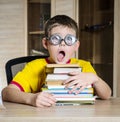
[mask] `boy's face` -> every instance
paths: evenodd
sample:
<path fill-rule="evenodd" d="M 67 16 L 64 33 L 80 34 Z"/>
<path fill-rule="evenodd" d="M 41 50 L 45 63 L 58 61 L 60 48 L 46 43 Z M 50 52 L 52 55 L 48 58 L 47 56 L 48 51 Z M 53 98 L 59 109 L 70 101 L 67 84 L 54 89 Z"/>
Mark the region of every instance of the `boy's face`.
<path fill-rule="evenodd" d="M 47 49 L 48 49 L 50 55 L 49 59 L 51 63 L 64 64 L 66 64 L 69 60 L 72 56 L 73 58 L 74 53 L 78 50 L 79 45 L 79 41 L 76 41 L 73 45 L 69 46 L 65 44 L 64 40 L 62 40 L 60 44 L 56 45 L 51 44 L 49 40 L 46 40 L 44 37 L 43 42 L 43 46 Z M 57 35 L 61 37 L 63 39 L 67 36 L 65 35 L 69 35 L 69 34 L 74 36 L 75 38 L 76 36 L 76 34 L 74 30 L 70 28 L 62 26 L 56 26 L 58 27 L 54 27 L 51 31 L 49 35 L 49 36 L 53 35 Z"/>

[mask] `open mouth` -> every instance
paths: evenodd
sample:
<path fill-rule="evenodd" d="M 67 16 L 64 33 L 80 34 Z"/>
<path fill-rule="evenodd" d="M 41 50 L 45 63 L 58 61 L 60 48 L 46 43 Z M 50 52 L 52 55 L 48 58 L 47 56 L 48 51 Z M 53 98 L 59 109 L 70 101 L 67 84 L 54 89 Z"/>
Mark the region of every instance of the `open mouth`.
<path fill-rule="evenodd" d="M 65 56 L 65 52 L 63 51 L 59 51 L 57 58 L 57 59 L 59 62 L 63 61 L 63 60 Z"/>

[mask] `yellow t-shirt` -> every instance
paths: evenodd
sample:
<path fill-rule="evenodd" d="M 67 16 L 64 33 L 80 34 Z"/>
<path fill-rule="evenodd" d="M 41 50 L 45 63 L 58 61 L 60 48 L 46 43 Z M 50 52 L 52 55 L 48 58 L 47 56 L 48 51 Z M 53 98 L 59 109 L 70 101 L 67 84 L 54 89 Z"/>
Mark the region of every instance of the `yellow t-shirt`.
<path fill-rule="evenodd" d="M 25 68 L 21 71 L 17 73 L 17 74 L 13 79 L 11 83 L 12 84 L 14 84 L 18 86 L 22 91 L 27 92 L 35 93 L 41 91 L 41 87 L 44 85 L 46 76 L 45 69 L 45 68 L 48 63 L 46 60 L 47 59 L 37 59 L 35 60 L 30 62 L 26 64 Z M 94 69 L 90 63 L 91 62 L 83 61 L 85 60 L 80 60 L 75 58 L 71 58 L 70 62 L 68 63 L 73 64 L 79 64 L 80 67 L 82 67 L 82 72 L 89 72 L 96 73 Z"/>

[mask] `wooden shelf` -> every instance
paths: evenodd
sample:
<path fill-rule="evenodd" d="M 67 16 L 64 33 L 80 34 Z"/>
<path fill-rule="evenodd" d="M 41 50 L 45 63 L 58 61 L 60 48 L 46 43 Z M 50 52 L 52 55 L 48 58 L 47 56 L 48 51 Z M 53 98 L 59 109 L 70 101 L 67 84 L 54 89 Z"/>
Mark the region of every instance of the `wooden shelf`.
<path fill-rule="evenodd" d="M 31 31 L 33 32 L 30 32 L 28 33 L 32 35 L 37 34 L 44 34 L 44 31 Z"/>

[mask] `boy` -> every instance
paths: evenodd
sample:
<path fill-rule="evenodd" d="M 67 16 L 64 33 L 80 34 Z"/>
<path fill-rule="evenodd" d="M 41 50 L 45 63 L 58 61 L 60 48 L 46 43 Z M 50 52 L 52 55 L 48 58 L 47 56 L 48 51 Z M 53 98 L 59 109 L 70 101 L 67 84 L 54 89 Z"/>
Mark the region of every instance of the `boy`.
<path fill-rule="evenodd" d="M 80 43 L 78 40 L 78 29 L 77 25 L 75 21 L 69 17 L 65 15 L 58 15 L 48 20 L 45 26 L 45 36 L 42 40 L 43 46 L 49 51 L 49 55 L 51 55 L 46 59 L 38 59 L 28 63 L 23 70 L 16 75 L 11 82 L 7 87 L 3 89 L 2 94 L 3 100 L 8 101 L 26 104 L 39 107 L 46 107 L 54 105 L 56 102 L 54 95 L 47 93 L 41 91 L 41 87 L 44 85 L 45 77 L 46 77 L 45 72 L 45 68 L 46 64 L 50 63 L 63 64 L 71 63 L 72 64 L 79 64 L 79 66 L 83 68 L 81 72 L 69 72 L 70 78 L 63 82 L 63 83 L 67 88 L 73 86 L 73 89 L 68 93 L 76 92 L 76 94 L 78 93 L 86 87 L 91 84 L 92 84 L 95 90 L 97 96 L 101 98 L 102 99 L 108 99 L 111 95 L 111 90 L 109 86 L 98 76 L 96 74 L 93 68 L 89 62 L 72 58 L 75 52 L 78 50 Z M 79 88 L 79 90 L 75 89 Z"/>

